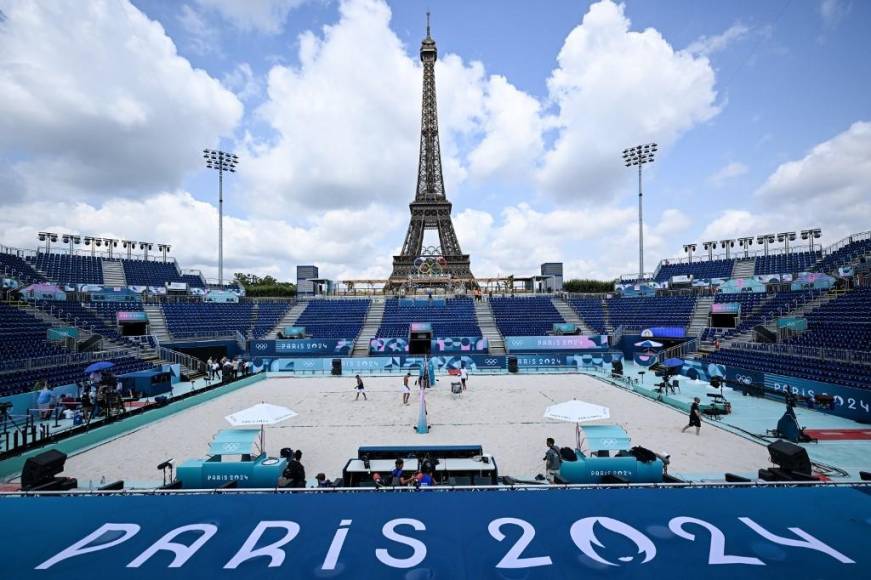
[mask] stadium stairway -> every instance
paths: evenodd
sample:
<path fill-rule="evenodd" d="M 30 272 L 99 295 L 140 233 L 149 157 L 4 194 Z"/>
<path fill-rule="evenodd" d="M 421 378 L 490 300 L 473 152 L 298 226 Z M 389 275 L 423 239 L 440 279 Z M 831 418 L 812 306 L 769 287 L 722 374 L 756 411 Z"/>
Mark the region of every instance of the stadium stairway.
<path fill-rule="evenodd" d="M 493 354 L 506 354 L 504 340 L 498 328 L 491 308 L 489 302 L 485 300 L 475 301 L 475 311 L 478 325 L 482 332 L 484 338 L 488 340 L 489 353 Z"/>
<path fill-rule="evenodd" d="M 44 322 L 53 326 L 74 326 L 73 322 L 69 320 L 65 320 L 54 316 L 50 313 L 29 303 L 23 302 L 19 302 L 17 305 L 30 315 Z M 83 342 L 88 340 L 96 334 L 84 328 L 76 326 L 79 330 L 78 342 Z M 112 350 L 109 347 L 105 350 Z"/>
<path fill-rule="evenodd" d="M 605 328 L 607 334 L 613 336 L 615 331 L 615 328 L 611 322 L 609 304 L 609 300 L 602 300 L 602 309 Z"/>
<path fill-rule="evenodd" d="M 753 276 L 755 271 L 755 257 L 749 257 L 745 258 L 739 258 L 735 260 L 731 276 L 733 279 L 742 278 L 748 278 Z"/>
<path fill-rule="evenodd" d="M 692 338 L 699 336 L 708 325 L 711 306 L 714 301 L 714 296 L 699 296 L 697 298 L 687 331 L 687 337 Z"/>
<path fill-rule="evenodd" d="M 273 340 L 277 339 L 279 331 L 288 326 L 294 326 L 300 316 L 309 304 L 309 301 L 300 301 L 295 304 L 284 316 L 272 330 L 264 338 L 268 340 Z"/>
<path fill-rule="evenodd" d="M 121 260 L 102 259 L 101 262 L 102 272 L 105 285 L 113 287 L 127 287 L 127 282 L 126 277 Z"/>
<path fill-rule="evenodd" d="M 369 307 L 360 332 L 355 341 L 352 357 L 367 357 L 369 354 L 369 347 L 371 339 L 375 338 L 382 321 L 385 309 L 386 303 L 384 298 L 373 298 L 370 302 Z"/>
<path fill-rule="evenodd" d="M 143 309 L 147 314 L 149 322 L 149 333 L 155 337 L 160 344 L 172 341 L 172 337 L 168 329 L 163 311 L 159 304 L 143 304 Z"/>
<path fill-rule="evenodd" d="M 562 297 L 552 297 L 551 301 L 558 312 L 566 322 L 574 324 L 580 329 L 582 334 L 588 336 L 597 334 L 576 312 Z"/>

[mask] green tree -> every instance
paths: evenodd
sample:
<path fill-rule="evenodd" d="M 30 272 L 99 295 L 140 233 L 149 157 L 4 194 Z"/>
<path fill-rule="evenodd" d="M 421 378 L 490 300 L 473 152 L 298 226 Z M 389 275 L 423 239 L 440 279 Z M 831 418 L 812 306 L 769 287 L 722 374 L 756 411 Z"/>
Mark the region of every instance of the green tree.
<path fill-rule="evenodd" d="M 564 291 L 572 293 L 604 293 L 613 292 L 614 288 L 614 280 L 607 281 L 588 279 L 573 279 L 564 282 L 563 287 Z"/>

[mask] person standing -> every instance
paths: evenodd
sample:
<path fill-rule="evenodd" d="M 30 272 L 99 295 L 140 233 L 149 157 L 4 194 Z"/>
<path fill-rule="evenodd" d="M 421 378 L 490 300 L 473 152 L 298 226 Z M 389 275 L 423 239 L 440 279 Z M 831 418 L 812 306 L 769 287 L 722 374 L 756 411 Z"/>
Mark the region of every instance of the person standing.
<path fill-rule="evenodd" d="M 547 450 L 544 459 L 546 463 L 546 478 L 549 483 L 554 484 L 555 482 L 555 477 L 559 472 L 561 464 L 561 457 L 559 447 L 556 446 L 555 441 L 551 436 L 546 439 Z"/>
<path fill-rule="evenodd" d="M 402 405 L 409 405 L 410 393 L 411 395 L 410 385 L 411 373 L 407 372 L 403 379 L 402 396 Z"/>
<path fill-rule="evenodd" d="M 464 363 L 463 362 L 459 374 L 462 385 L 462 389 L 465 391 L 467 388 L 468 372 Z"/>
<path fill-rule="evenodd" d="M 294 453 L 286 467 L 283 474 L 287 481 L 286 487 L 295 488 L 304 488 L 306 483 L 306 479 L 304 466 L 301 464 L 302 452 L 298 449 Z"/>
<path fill-rule="evenodd" d="M 356 377 L 356 394 L 355 401 L 359 399 L 360 395 L 363 395 L 364 400 L 368 400 L 365 391 L 365 387 L 363 382 L 359 374 Z"/>
<path fill-rule="evenodd" d="M 695 427 L 697 437 L 700 433 L 701 421 L 700 402 L 700 398 L 695 396 L 693 402 L 691 405 L 689 413 L 689 424 L 682 429 L 682 433 L 691 427 Z"/>

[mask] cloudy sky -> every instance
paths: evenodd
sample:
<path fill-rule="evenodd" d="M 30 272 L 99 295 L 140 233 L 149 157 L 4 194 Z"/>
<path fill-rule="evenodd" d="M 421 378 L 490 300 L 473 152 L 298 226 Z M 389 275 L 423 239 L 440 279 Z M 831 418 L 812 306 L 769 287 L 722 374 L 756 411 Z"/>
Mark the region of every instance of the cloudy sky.
<path fill-rule="evenodd" d="M 181 265 L 215 276 L 217 260 L 217 175 L 203 167 L 200 149 L 214 146 L 239 154 L 240 170 L 225 181 L 225 269 L 292 278 L 296 264 L 315 263 L 328 278 L 385 277 L 403 240 L 416 183 L 421 85 L 418 51 L 429 6 L 439 53 L 436 76 L 445 181 L 460 241 L 477 275 L 534 273 L 543 261 L 565 261 L 568 276 L 605 278 L 637 271 L 637 175 L 622 165 L 621 149 L 641 142 L 658 141 L 662 153 L 645 172 L 645 246 L 648 271 L 660 258 L 680 255 L 683 243 L 820 226 L 827 244 L 871 227 L 871 41 L 867 33 L 871 3 L 854 0 L 627 1 L 419 0 L 92 0 L 0 1 L 0 245 L 34 248 L 37 231 L 75 232 L 171 244 Z"/>

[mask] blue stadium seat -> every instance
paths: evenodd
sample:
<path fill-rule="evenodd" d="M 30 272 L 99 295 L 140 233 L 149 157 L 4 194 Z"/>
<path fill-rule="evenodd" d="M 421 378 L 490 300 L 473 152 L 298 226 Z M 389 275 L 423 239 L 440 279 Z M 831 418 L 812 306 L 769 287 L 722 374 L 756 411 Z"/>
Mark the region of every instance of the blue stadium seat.
<path fill-rule="evenodd" d="M 405 305 L 401 299 L 387 299 L 381 325 L 376 336 L 386 338 L 408 338 L 409 324 L 413 322 L 428 322 L 432 324 L 434 337 L 481 337 L 482 333 L 477 323 L 474 304 L 470 297 L 459 297 L 433 302 L 420 300 L 414 305 Z"/>

